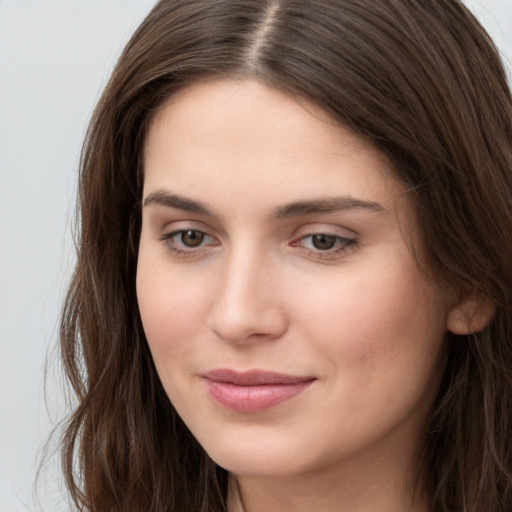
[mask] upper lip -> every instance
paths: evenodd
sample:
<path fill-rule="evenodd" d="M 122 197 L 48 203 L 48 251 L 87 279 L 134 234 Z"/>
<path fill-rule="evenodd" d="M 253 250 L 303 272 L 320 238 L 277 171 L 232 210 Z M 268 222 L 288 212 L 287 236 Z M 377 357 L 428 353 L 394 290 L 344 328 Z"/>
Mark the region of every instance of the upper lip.
<path fill-rule="evenodd" d="M 289 384 L 297 384 L 314 380 L 316 379 L 310 375 L 305 377 L 279 373 L 271 371 L 261 370 L 256 369 L 241 372 L 230 369 L 213 369 L 202 374 L 203 377 L 212 381 L 232 384 L 242 386 L 247 386 Z"/>

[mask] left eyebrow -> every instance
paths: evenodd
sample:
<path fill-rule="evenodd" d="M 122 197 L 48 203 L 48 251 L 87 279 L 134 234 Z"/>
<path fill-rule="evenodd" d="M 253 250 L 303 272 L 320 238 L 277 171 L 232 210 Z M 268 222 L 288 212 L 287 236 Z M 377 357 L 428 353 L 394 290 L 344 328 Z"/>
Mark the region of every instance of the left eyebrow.
<path fill-rule="evenodd" d="M 327 198 L 315 200 L 308 200 L 295 202 L 285 205 L 279 207 L 274 210 L 274 218 L 278 220 L 306 215 L 310 215 L 322 213 L 335 213 L 340 211 L 361 210 L 365 210 L 374 213 L 390 213 L 382 204 L 376 202 L 359 199 L 351 196 L 340 196 L 342 197 Z"/>

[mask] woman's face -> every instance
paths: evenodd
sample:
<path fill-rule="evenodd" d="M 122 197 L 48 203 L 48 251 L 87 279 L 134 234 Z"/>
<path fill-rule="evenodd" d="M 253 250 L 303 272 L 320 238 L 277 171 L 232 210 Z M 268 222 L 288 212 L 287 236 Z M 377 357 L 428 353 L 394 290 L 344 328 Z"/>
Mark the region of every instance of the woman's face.
<path fill-rule="evenodd" d="M 195 437 L 218 464 L 238 474 L 267 475 L 301 474 L 383 455 L 389 460 L 414 460 L 442 371 L 448 311 L 444 298 L 425 279 L 404 241 L 404 234 L 417 239 L 416 220 L 405 191 L 393 177 L 388 161 L 368 143 L 333 122 L 317 107 L 251 80 L 202 83 L 187 89 L 167 103 L 156 115 L 146 140 L 143 220 L 138 265 L 137 292 L 143 324 L 159 376 L 172 403 Z"/>

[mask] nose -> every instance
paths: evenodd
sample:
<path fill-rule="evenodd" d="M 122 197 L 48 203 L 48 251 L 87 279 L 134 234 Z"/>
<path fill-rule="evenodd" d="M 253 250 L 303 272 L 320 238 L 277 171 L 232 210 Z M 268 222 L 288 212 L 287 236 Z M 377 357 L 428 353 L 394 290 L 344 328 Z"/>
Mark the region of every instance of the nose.
<path fill-rule="evenodd" d="M 285 333 L 288 327 L 288 321 L 280 292 L 280 271 L 269 259 L 252 251 L 241 251 L 229 255 L 220 274 L 216 278 L 219 285 L 215 287 L 216 293 L 209 317 L 208 327 L 219 337 L 225 341 L 234 344 L 242 343 L 251 340 L 270 340 L 277 339 Z"/>

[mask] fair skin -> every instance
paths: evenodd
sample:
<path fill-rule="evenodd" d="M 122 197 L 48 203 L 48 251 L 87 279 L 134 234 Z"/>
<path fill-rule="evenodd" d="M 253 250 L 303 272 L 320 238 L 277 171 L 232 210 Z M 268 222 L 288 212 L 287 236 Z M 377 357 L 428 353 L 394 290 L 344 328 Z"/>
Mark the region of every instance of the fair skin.
<path fill-rule="evenodd" d="M 455 306 L 423 276 L 403 237 L 407 232 L 415 243 L 418 230 L 408 194 L 392 176 L 391 164 L 372 145 L 335 123 L 315 106 L 251 80 L 198 83 L 167 102 L 155 116 L 146 139 L 143 219 L 137 275 L 137 292 L 144 329 L 162 384 L 178 413 L 213 460 L 229 471 L 238 486 L 247 512 L 364 512 L 426 511 L 421 495 L 411 498 L 417 475 L 417 462 L 429 414 L 443 368 L 445 331 L 460 326 L 461 305 Z M 256 382 L 265 370 L 285 382 Z M 239 376 L 230 383 L 225 369 Z M 230 512 L 238 507 L 231 492 Z"/>

